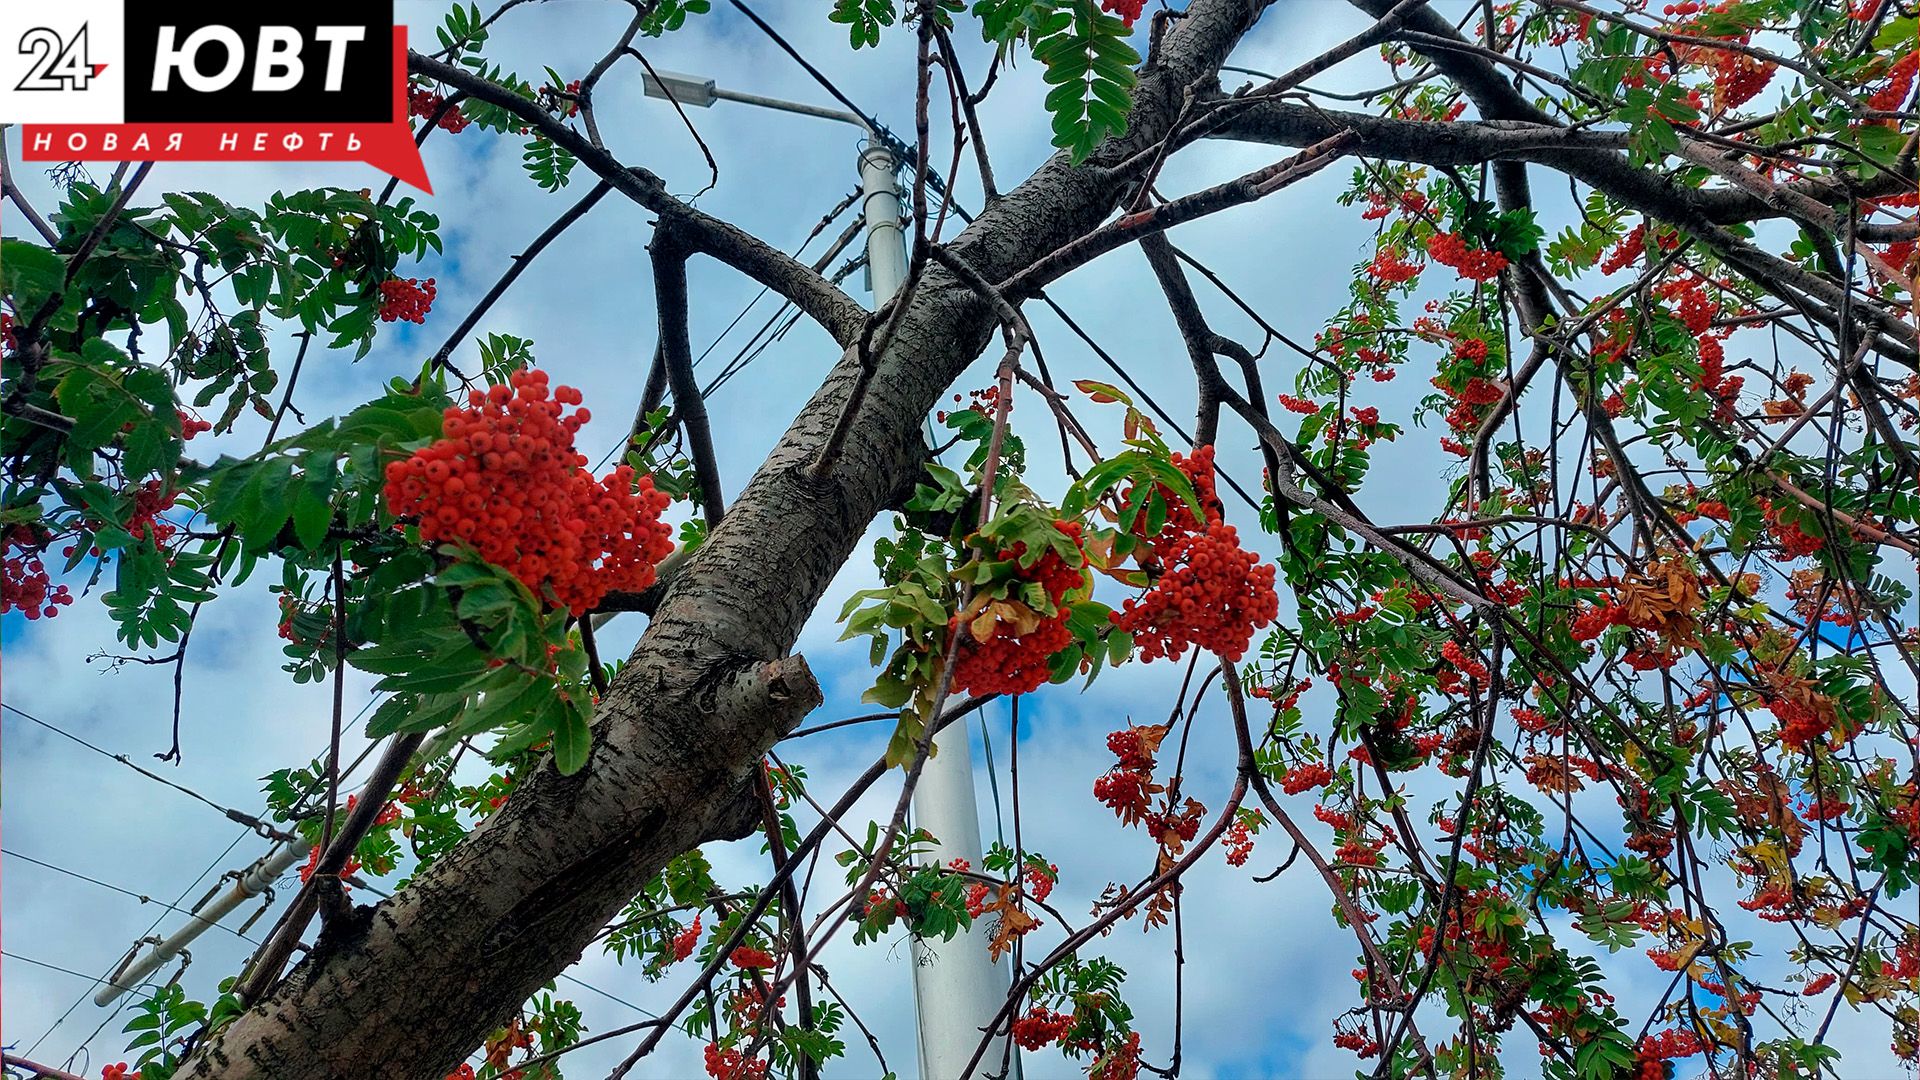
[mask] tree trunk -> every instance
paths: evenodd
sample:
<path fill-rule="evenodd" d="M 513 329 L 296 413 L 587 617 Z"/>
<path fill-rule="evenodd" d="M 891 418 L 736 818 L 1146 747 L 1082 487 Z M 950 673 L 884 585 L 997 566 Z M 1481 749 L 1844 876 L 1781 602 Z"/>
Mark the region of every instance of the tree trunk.
<path fill-rule="evenodd" d="M 989 308 L 947 273 L 932 266 L 878 365 L 833 471 L 818 481 L 807 472 L 853 385 L 857 360 L 846 354 L 676 581 L 600 708 L 588 767 L 567 778 L 544 766 L 497 813 L 392 899 L 333 921 L 311 952 L 270 994 L 197 1051 L 179 1076 L 270 1079 L 439 1080 L 535 991 L 577 960 L 601 927 L 671 858 L 707 841 L 744 836 L 758 821 L 747 783 L 768 748 L 821 700 L 805 661 L 788 654 L 803 624 L 873 517 L 911 486 L 926 452 L 919 433 L 924 416 L 986 344 L 994 326 Z M 1254 0 L 1203 0 L 1168 28 L 1154 64 L 1141 80 L 1129 135 L 1078 168 L 1057 157 L 983 213 L 950 247 L 990 281 L 1002 280 L 1099 224 L 1114 210 L 1121 186 L 1100 168 L 1162 138 L 1189 86 L 1210 77 L 1262 6 Z"/>

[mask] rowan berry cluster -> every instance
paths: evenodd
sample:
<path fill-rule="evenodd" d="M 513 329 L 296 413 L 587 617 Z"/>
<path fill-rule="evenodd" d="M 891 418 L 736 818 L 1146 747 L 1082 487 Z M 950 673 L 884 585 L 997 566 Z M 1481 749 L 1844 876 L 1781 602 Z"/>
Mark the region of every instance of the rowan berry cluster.
<path fill-rule="evenodd" d="M 1603 599 L 1600 605 L 1585 611 L 1575 617 L 1569 624 L 1569 633 L 1574 641 L 1589 641 L 1600 636 L 1608 627 L 1618 624 L 1624 615 L 1624 609 L 1612 605 L 1610 600 Z"/>
<path fill-rule="evenodd" d="M 55 617 L 62 606 L 70 606 L 75 600 L 67 585 L 53 585 L 40 556 L 47 541 L 45 536 L 29 524 L 14 525 L 4 533 L 5 551 L 4 561 L 0 563 L 0 613 L 19 610 L 30 620 Z"/>
<path fill-rule="evenodd" d="M 1820 551 L 1825 545 L 1825 538 L 1804 532 L 1796 522 L 1783 519 L 1775 506 L 1768 502 L 1766 506 L 1766 515 L 1770 534 L 1783 553 L 1784 558 L 1801 558 L 1810 556 Z"/>
<path fill-rule="evenodd" d="M 1062 606 L 1068 594 L 1086 583 L 1083 570 L 1072 565 L 1051 549 L 1031 566 L 1017 567 L 1016 576 L 1021 580 L 1040 584 L 1057 611 L 1022 635 L 1007 621 L 996 621 L 985 639 L 976 638 L 972 620 L 954 616 L 949 621 L 948 634 L 959 635 L 952 681 L 953 690 L 984 694 L 1025 695 L 1047 683 L 1051 677 L 1050 657 L 1073 644 L 1073 634 L 1066 624 L 1070 613 Z M 1055 522 L 1055 527 L 1081 545 L 1081 526 L 1076 521 Z M 1025 543 L 1016 543 L 1013 548 L 1000 553 L 1001 560 L 1017 560 L 1026 554 Z"/>
<path fill-rule="evenodd" d="M 1192 480 L 1204 521 L 1162 484 L 1159 491 L 1170 510 L 1159 533 L 1145 538 L 1145 521 L 1137 518 L 1133 530 L 1148 541 L 1161 575 L 1141 598 L 1127 600 L 1112 621 L 1134 636 L 1144 662 L 1164 657 L 1178 659 L 1191 644 L 1233 661 L 1241 659 L 1256 629 L 1272 621 L 1278 609 L 1274 567 L 1259 564 L 1255 556 L 1239 547 L 1236 529 L 1223 523 L 1215 485 L 1214 448 L 1203 444 L 1189 457 L 1176 453 L 1172 461 Z M 1131 490 L 1122 497 L 1131 502 Z"/>
<path fill-rule="evenodd" d="M 1457 686 L 1459 675 L 1469 680 L 1486 686 L 1490 680 L 1489 668 L 1475 656 L 1468 655 L 1456 640 L 1449 639 L 1442 646 L 1442 656 L 1452 668 L 1449 673 L 1456 676 L 1450 681 Z"/>
<path fill-rule="evenodd" d="M 765 1059 L 749 1058 L 738 1048 L 721 1049 L 717 1044 L 709 1043 L 705 1049 L 705 1067 L 708 1074 L 714 1080 L 761 1080 L 766 1075 L 769 1064 Z"/>
<path fill-rule="evenodd" d="M 1366 276 L 1386 285 L 1401 285 L 1417 277 L 1425 264 L 1404 258 L 1395 248 L 1381 247 L 1365 269 Z"/>
<path fill-rule="evenodd" d="M 1045 868 L 1030 864 L 1022 871 L 1026 882 L 1025 888 L 1028 894 L 1037 901 L 1044 903 L 1050 895 L 1058 879 L 1059 871 L 1057 864 L 1049 864 Z"/>
<path fill-rule="evenodd" d="M 164 545 L 178 528 L 161 518 L 159 514 L 175 505 L 179 494 L 166 492 L 160 480 L 149 480 L 136 490 L 134 508 L 126 527 L 128 533 L 136 539 L 151 539 L 156 547 Z"/>
<path fill-rule="evenodd" d="M 1027 1014 L 1015 1020 L 1011 1026 L 1011 1035 L 1016 1044 L 1026 1050 L 1038 1050 L 1060 1039 L 1073 1026 L 1075 1019 L 1072 1014 L 1053 1012 L 1035 1005 Z"/>
<path fill-rule="evenodd" d="M 436 297 L 436 279 L 429 278 L 422 282 L 416 279 L 392 277 L 380 283 L 379 317 L 383 322 L 406 321 L 422 324 Z"/>
<path fill-rule="evenodd" d="M 1888 84 L 1865 99 L 1868 105 L 1876 110 L 1891 111 L 1898 110 L 1905 102 L 1920 69 L 1920 50 L 1910 50 L 1894 63 L 1887 73 Z"/>
<path fill-rule="evenodd" d="M 458 134 L 473 122 L 463 114 L 460 106 L 456 104 L 439 112 L 446 99 L 442 95 L 423 89 L 414 89 L 409 92 L 409 111 L 414 117 L 431 118 L 438 114 L 437 126 L 452 133 Z"/>
<path fill-rule="evenodd" d="M 1636 262 L 1643 256 L 1646 228 L 1645 224 L 1639 224 L 1628 232 L 1601 264 L 1600 268 L 1603 275 L 1611 275 Z"/>
<path fill-rule="evenodd" d="M 735 948 L 729 956 L 729 960 L 734 966 L 743 970 L 771 969 L 775 962 L 774 957 L 766 951 L 750 946 L 743 945 Z"/>
<path fill-rule="evenodd" d="M 181 427 L 183 441 L 190 441 L 198 434 L 211 430 L 213 425 L 183 410 L 176 410 Z"/>
<path fill-rule="evenodd" d="M 322 853 L 320 845 L 316 844 L 310 849 L 309 858 L 299 871 L 300 878 L 303 883 L 308 882 L 317 871 L 319 861 Z M 357 856 L 350 855 L 339 872 L 340 877 L 350 876 L 357 873 L 361 868 L 361 863 Z"/>
<path fill-rule="evenodd" d="M 936 412 L 936 420 L 944 424 L 951 415 L 956 415 L 961 412 L 972 411 L 987 417 L 994 417 L 1001 407 L 998 384 L 990 384 L 984 388 L 973 390 L 964 395 L 959 393 L 953 395 L 953 402 L 959 406 L 953 413 L 943 410 Z M 1009 415 L 1013 411 L 1014 403 L 1011 397 L 1004 404 L 1005 410 Z"/>
<path fill-rule="evenodd" d="M 1716 59 L 1712 65 L 1714 98 L 1717 109 L 1724 111 L 1739 107 L 1757 96 L 1772 80 L 1777 67 L 1770 62 L 1742 54 L 1715 49 L 1709 52 Z"/>
<path fill-rule="evenodd" d="M 670 498 L 624 464 L 597 482 L 586 469 L 588 459 L 574 450 L 575 434 L 591 415 L 583 407 L 564 417 L 563 408 L 581 404 L 579 391 L 562 386 L 549 397 L 547 374 L 524 368 L 504 384 L 470 394 L 468 405 L 445 410 L 444 438 L 387 467 L 385 494 L 388 510 L 400 518 L 417 518 L 422 536 L 430 542 L 456 541 L 471 545 L 483 559 L 507 570 L 533 590 L 581 617 L 612 590 L 639 591 L 654 583 L 656 564 L 672 551 L 671 531 L 659 518 Z"/>
<path fill-rule="evenodd" d="M 1340 1048 L 1347 1049 L 1363 1059 L 1374 1056 L 1379 1052 L 1380 1046 L 1377 1041 L 1358 1028 L 1351 1029 L 1336 1027 L 1333 1043 Z"/>
<path fill-rule="evenodd" d="M 104 1066 L 101 1080 L 141 1080 L 141 1071 L 129 1071 L 130 1067 L 125 1062 Z"/>
<path fill-rule="evenodd" d="M 1668 1073 L 1664 1061 L 1692 1056 L 1701 1053 L 1707 1048 L 1695 1032 L 1675 1027 L 1643 1037 L 1637 1049 L 1635 1080 L 1664 1080 Z"/>
<path fill-rule="evenodd" d="M 1141 1051 L 1140 1036 L 1137 1031 L 1128 1034 L 1125 1040 L 1110 1048 L 1107 1053 L 1096 1061 L 1089 1070 L 1089 1080 L 1136 1080 L 1141 1069 L 1140 1057 Z"/>
<path fill-rule="evenodd" d="M 1151 794 L 1160 788 L 1152 782 L 1150 774 L 1116 768 L 1096 779 L 1092 789 L 1096 799 L 1116 812 L 1127 825 L 1142 820 L 1146 813 Z"/>
<path fill-rule="evenodd" d="M 1148 817 L 1151 796 L 1165 790 L 1152 779 L 1158 747 L 1169 729 L 1164 725 L 1126 727 L 1108 734 L 1107 746 L 1119 759 L 1110 771 L 1095 781 L 1093 792 L 1098 800 L 1115 811 L 1125 825 L 1137 824 Z"/>
<path fill-rule="evenodd" d="M 1815 743 L 1824 742 L 1834 726 L 1835 716 L 1830 705 L 1824 709 L 1820 708 L 1818 700 L 1812 696 L 1770 694 L 1764 700 L 1764 705 L 1780 724 L 1779 736 L 1782 746 L 1792 750 L 1802 750 Z"/>
<path fill-rule="evenodd" d="M 1159 580 L 1138 600 L 1128 599 L 1114 621 L 1133 636 L 1145 662 L 1164 657 L 1177 660 L 1191 644 L 1234 662 L 1242 658 L 1256 629 L 1270 623 L 1278 613 L 1274 566 L 1259 564 L 1255 555 L 1240 548 L 1234 527 L 1216 522 L 1202 532 L 1178 539 L 1162 561 L 1165 569 Z"/>
<path fill-rule="evenodd" d="M 1170 460 L 1189 480 L 1197 497 L 1202 517 L 1196 517 L 1195 512 L 1166 485 L 1156 483 L 1157 493 L 1168 509 L 1167 518 L 1158 535 L 1149 535 L 1144 514 L 1135 519 L 1133 533 L 1150 544 L 1156 559 L 1165 562 L 1177 542 L 1222 520 L 1221 504 L 1217 494 L 1215 475 L 1215 452 L 1212 444 L 1195 447 L 1191 457 L 1174 451 Z M 1129 487 L 1122 495 L 1123 503 L 1131 504 L 1136 496 L 1134 485 Z M 1307 411 L 1318 412 L 1317 405 Z"/>
<path fill-rule="evenodd" d="M 1502 385 L 1483 376 L 1466 371 L 1447 377 L 1437 377 L 1430 381 L 1434 386 L 1453 399 L 1454 403 L 1444 415 L 1444 420 L 1457 439 L 1442 437 L 1439 446 L 1456 456 L 1465 457 L 1470 453 L 1471 440 L 1476 439 L 1488 407 L 1501 401 L 1507 392 Z M 1456 350 L 1456 359 L 1474 359 L 1473 349 L 1464 355 Z M 1483 349 L 1475 362 L 1484 363 L 1486 354 Z"/>
<path fill-rule="evenodd" d="M 674 962 L 686 959 L 695 949 L 702 932 L 701 918 L 697 913 L 692 923 L 674 935 L 671 941 Z"/>
<path fill-rule="evenodd" d="M 1485 965 L 1490 974 L 1498 974 L 1511 965 L 1512 958 L 1503 939 L 1496 930 L 1485 929 L 1487 922 L 1477 914 L 1493 902 L 1507 900 L 1505 894 L 1495 889 L 1482 889 L 1469 892 L 1450 911 L 1443 945 L 1451 952 L 1461 946 L 1463 937 L 1470 953 Z M 1430 960 L 1434 958 L 1439 936 L 1432 925 L 1422 927 L 1418 943 L 1419 952 Z"/>
<path fill-rule="evenodd" d="M 279 597 L 280 621 L 277 628 L 278 637 L 299 645 L 301 640 L 293 625 L 295 616 L 299 613 L 299 604 L 290 596 L 284 594 Z"/>
<path fill-rule="evenodd" d="M 1236 867 L 1244 865 L 1249 859 L 1254 847 L 1254 840 L 1248 825 L 1242 821 L 1234 821 L 1222 838 L 1228 865 Z"/>
<path fill-rule="evenodd" d="M 1361 216 L 1368 220 L 1380 220 L 1397 208 L 1402 213 L 1415 216 L 1425 213 L 1430 201 L 1423 192 L 1410 188 L 1397 192 L 1390 203 L 1386 193 L 1374 192 L 1369 194 L 1370 209 Z"/>
<path fill-rule="evenodd" d="M 1792 888 L 1775 884 L 1767 884 L 1758 890 L 1754 896 L 1737 902 L 1738 906 L 1755 914 L 1762 920 L 1776 922 L 1794 921 L 1799 918 L 1801 905 Z"/>
<path fill-rule="evenodd" d="M 1498 276 L 1508 265 L 1508 258 L 1500 252 L 1469 247 L 1464 236 L 1458 233 L 1438 233 L 1428 241 L 1427 252 L 1434 260 L 1455 269 L 1462 277 L 1478 281 L 1488 281 Z"/>
<path fill-rule="evenodd" d="M 1324 787 L 1333 780 L 1333 771 L 1326 763 L 1316 762 L 1294 766 L 1287 771 L 1281 779 L 1282 790 L 1289 795 L 1298 794 L 1312 788 Z"/>
<path fill-rule="evenodd" d="M 1144 10 L 1146 0 L 1102 0 L 1102 9 L 1116 15 L 1130 28 L 1134 25 Z"/>
<path fill-rule="evenodd" d="M 564 89 L 556 90 L 550 86 L 542 88 L 544 97 L 551 99 L 552 107 L 558 110 L 563 117 L 570 118 L 578 114 L 580 106 L 578 98 L 581 90 L 581 80 L 576 79 L 567 84 Z"/>
<path fill-rule="evenodd" d="M 1348 839 L 1335 849 L 1336 861 L 1350 866 L 1363 867 L 1376 867 L 1380 865 L 1380 855 L 1386 846 L 1387 838 L 1383 835 L 1370 840 L 1361 836 L 1355 836 Z"/>
<path fill-rule="evenodd" d="M 1628 821 L 1637 827 L 1624 843 L 1625 847 L 1642 855 L 1653 862 L 1664 859 L 1672 852 L 1674 845 L 1674 832 L 1663 827 L 1654 812 L 1652 793 L 1642 784 L 1635 782 L 1629 784 L 1624 794 L 1615 799 L 1627 812 Z"/>
<path fill-rule="evenodd" d="M 984 641 L 976 641 L 970 636 L 963 637 L 956 656 L 953 683 L 954 690 L 976 693 L 1017 695 L 1032 692 L 1051 679 L 1050 656 L 1070 646 L 1074 638 L 1062 615 L 1043 621 L 1034 631 L 1016 637 L 1008 634 L 1003 623 Z M 949 633 L 961 633 L 957 618 L 949 623 Z"/>
<path fill-rule="evenodd" d="M 734 1017 L 737 1025 L 743 1033 L 757 1034 L 759 1022 L 765 1011 L 766 996 L 761 984 L 747 984 L 728 998 L 727 1007 Z M 787 1000 L 783 994 L 775 1000 L 775 1010 L 786 1008 Z"/>

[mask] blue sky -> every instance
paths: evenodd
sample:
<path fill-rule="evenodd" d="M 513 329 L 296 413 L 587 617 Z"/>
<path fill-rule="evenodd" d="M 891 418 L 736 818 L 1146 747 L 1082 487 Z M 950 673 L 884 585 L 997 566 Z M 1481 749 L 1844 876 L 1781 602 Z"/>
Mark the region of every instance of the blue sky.
<path fill-rule="evenodd" d="M 1268 886 L 1249 881 L 1285 855 L 1282 842 L 1265 838 L 1243 871 L 1205 859 L 1187 890 L 1186 1076 L 1349 1076 L 1358 1062 L 1328 1044 L 1332 1014 L 1352 1003 L 1353 939 L 1334 925 L 1322 884 L 1298 867 Z M 209 809 L 7 712 L 1 722 L 5 847 L 162 900 L 195 899 L 220 872 L 241 868 L 268 847 Z M 556 380 L 580 387 L 598 418 L 582 435 L 594 459 L 621 439 L 655 342 L 645 213 L 614 195 L 551 247 L 477 329 L 527 336 Z M 394 374 L 410 375 L 526 242 L 584 190 L 584 172 L 559 196 L 544 195 L 519 170 L 520 144 L 475 131 L 430 137 L 424 149 L 447 253 L 402 274 L 437 277 L 439 297 L 425 327 L 387 326 L 368 358 L 310 357 L 297 403 L 311 421 L 343 411 Z M 293 685 L 281 672 L 266 573 L 204 611 L 186 683 L 184 762 L 164 774 L 225 805 L 257 810 L 259 776 L 309 759 L 326 744 L 327 690 Z M 1107 673 L 1088 691 L 1046 690 L 1022 706 L 1024 837 L 1064 867 L 1056 906 L 1078 917 L 1109 880 L 1136 880 L 1151 864 L 1152 848 L 1092 800 L 1089 785 L 1111 763 L 1102 736 L 1125 723 L 1162 721 L 1180 672 L 1165 663 Z M 1370 226 L 1332 203 L 1348 172 L 1337 166 L 1273 200 L 1180 229 L 1175 241 L 1213 265 L 1295 340 L 1308 340 L 1341 303 Z M 51 622 L 3 621 L 6 702 L 139 762 L 167 746 L 168 670 L 83 662 L 114 644 L 106 615 L 90 597 Z M 700 207 L 790 249 L 855 183 L 856 139 L 848 128 L 724 103 L 691 114 L 722 168 Z M 180 916 L 11 857 L 0 874 L 9 952 L 93 975 L 106 971 L 153 920 L 164 934 Z M 1048 290 L 1183 422 L 1192 415 L 1189 363 L 1138 252 L 1121 250 Z M 804 321 L 710 401 L 728 495 L 736 493 L 838 353 L 824 333 Z M 89 980 L 8 959 L 4 989 L 5 1041 L 85 1072 L 122 1059 L 124 1017 L 82 1002 Z M 656 68 L 709 75 L 731 89 L 830 105 L 825 93 L 742 18 L 726 10 L 643 46 Z M 863 106 L 897 131 L 912 131 L 911 35 L 891 34 L 878 49 L 852 53 L 821 5 L 766 5 L 763 13 Z M 573 78 L 620 26 L 624 6 L 559 0 L 519 8 L 497 26 L 489 56 L 534 78 L 543 64 Z M 708 179 L 696 145 L 668 106 L 641 96 L 638 65 L 624 65 L 597 92 L 609 147 L 690 194 Z M 910 972 L 903 940 L 855 949 L 843 934 L 823 960 L 904 1077 L 914 1072 Z M 828 695 L 810 723 L 868 711 L 857 699 L 870 682 L 864 643 L 839 644 L 833 614 L 874 576 L 864 546 L 841 573 L 799 642 Z M 1050 154 L 1036 65 L 1020 63 L 982 110 L 1001 185 L 1010 186 Z M 241 204 L 295 185 L 381 186 L 370 167 L 159 165 L 148 190 L 205 188 Z M 1171 1043 L 1172 962 L 1167 934 L 1144 935 L 1135 921 L 1101 943 L 1123 967 L 1149 1056 L 1163 1062 Z M 1281 70 L 1365 25 L 1346 3 L 1280 4 L 1234 55 L 1246 67 Z M 1437 505 L 1445 493 L 1425 429 L 1380 450 L 1367 497 Z M 871 724 L 781 747 L 827 796 L 879 754 L 888 732 Z M 692 336 L 697 353 L 730 323 L 759 287 L 712 261 L 691 266 Z M 1170 162 L 1161 190 L 1192 191 L 1283 157 L 1273 148 L 1209 142 Z M 1192 794 L 1215 806 L 1227 791 L 1233 754 L 1223 713 L 1204 710 L 1194 736 Z M 656 1008 L 679 991 L 590 954 L 573 974 L 641 1008 Z M 1096 358 L 1036 304 L 1030 313 L 1058 379 L 1108 377 Z M 249 946 L 218 931 L 197 941 L 183 982 L 198 997 L 239 966 Z M 1035 407 L 1018 410 L 1036 489 L 1054 496 L 1064 487 L 1056 443 Z M 723 883 L 746 884 L 765 876 L 756 843 L 713 849 Z M 639 1020 L 632 1008 L 563 982 L 595 1031 Z M 1616 993 L 1625 1010 L 1658 994 L 1666 978 L 1646 964 L 1625 963 Z M 642 1075 L 699 1075 L 698 1044 L 671 1040 Z M 1235 430 L 1220 449 L 1223 467 L 1250 487 L 1261 471 L 1249 437 Z M 1257 341 L 1251 325 L 1203 284 L 1195 286 L 1220 331 Z M 1379 388 L 1383 415 L 1395 418 L 1427 388 L 1414 376 Z M 597 1077 L 629 1048 L 618 1041 L 579 1053 L 569 1074 Z M 994 705 L 981 714 L 993 730 L 994 767 L 1006 796 L 1007 709 Z M 764 299 L 701 371 L 709 376 L 774 308 Z M 833 1077 L 878 1074 L 856 1033 Z M 644 623 L 627 615 L 601 636 L 603 652 L 624 652 Z M 1366 86 L 1378 71 L 1363 61 L 1318 81 L 1331 89 Z M 1277 346 L 1267 364 L 1270 391 L 1292 390 L 1293 366 Z M 1050 1053 L 1027 1057 L 1029 1078 L 1081 1074 Z M 43 213 L 55 204 L 44 176 L 30 167 L 18 176 Z M 440 3 L 400 0 L 400 14 L 420 28 L 438 19 Z M 257 445 L 260 432 L 247 422 L 217 448 L 238 453 Z M 1531 1038 L 1514 1040 L 1515 1076 L 1537 1069 Z M 884 816 L 896 794 L 883 788 L 854 815 Z M 1884 1036 L 1872 1026 L 1851 1052 L 1884 1055 Z M 959 196 L 978 207 L 978 187 L 963 164 Z M 1565 185 L 1535 182 L 1549 215 Z M 985 385 L 990 357 L 955 389 Z M 1252 534 L 1251 514 L 1230 503 L 1228 517 Z M 369 682 L 356 676 L 349 700 L 364 700 Z M 1415 791 L 1421 809 L 1443 793 Z"/>

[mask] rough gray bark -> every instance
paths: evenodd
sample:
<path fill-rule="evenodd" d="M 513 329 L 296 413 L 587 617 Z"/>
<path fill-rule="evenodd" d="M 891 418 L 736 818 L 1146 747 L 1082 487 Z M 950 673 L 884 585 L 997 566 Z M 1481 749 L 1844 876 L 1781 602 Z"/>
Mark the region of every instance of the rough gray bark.
<path fill-rule="evenodd" d="M 831 474 L 815 481 L 807 469 L 833 425 L 855 376 L 854 358 L 845 355 L 729 510 L 723 523 L 682 571 L 601 707 L 590 764 L 570 778 L 544 768 L 528 780 L 503 809 L 392 899 L 334 922 L 313 951 L 272 993 L 196 1052 L 179 1076 L 270 1079 L 437 1080 L 514 1013 L 533 991 L 578 959 L 594 935 L 671 857 L 709 840 L 745 835 L 757 818 L 746 784 L 766 750 L 820 700 L 804 661 L 788 655 L 805 620 L 869 523 L 920 470 L 922 418 L 987 343 L 995 323 L 985 304 L 944 270 L 931 268 L 883 355 Z M 1057 157 L 993 205 L 950 248 L 990 281 L 1003 279 L 1098 225 L 1114 210 L 1122 185 L 1101 166 L 1164 137 L 1187 86 L 1212 74 L 1262 6 L 1254 0 L 1203 0 L 1169 30 L 1140 88 L 1129 137 L 1078 168 Z"/>

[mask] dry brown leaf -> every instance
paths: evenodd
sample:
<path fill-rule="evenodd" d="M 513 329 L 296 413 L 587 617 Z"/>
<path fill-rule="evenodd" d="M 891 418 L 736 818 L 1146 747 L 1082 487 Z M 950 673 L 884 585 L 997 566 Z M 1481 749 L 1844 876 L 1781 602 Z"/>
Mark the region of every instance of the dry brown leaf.
<path fill-rule="evenodd" d="M 993 938 L 987 942 L 987 953 L 996 963 L 1000 963 L 1000 956 L 1014 947 L 1014 940 L 1040 924 L 1041 920 L 1032 917 L 1017 907 L 1004 907 L 1000 912 L 1000 920 L 993 930 Z"/>
<path fill-rule="evenodd" d="M 1696 616 L 1703 604 L 1697 577 L 1682 562 L 1650 562 L 1645 572 L 1632 575 L 1617 591 L 1628 625 L 1657 634 L 1667 646 L 1692 647 L 1698 645 Z"/>
<path fill-rule="evenodd" d="M 1582 777 L 1567 767 L 1567 763 L 1560 757 L 1535 753 L 1528 756 L 1526 775 L 1528 781 L 1541 791 L 1558 794 L 1581 791 L 1585 785 Z"/>

